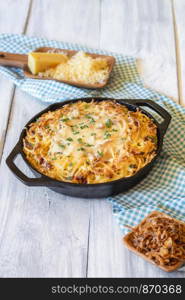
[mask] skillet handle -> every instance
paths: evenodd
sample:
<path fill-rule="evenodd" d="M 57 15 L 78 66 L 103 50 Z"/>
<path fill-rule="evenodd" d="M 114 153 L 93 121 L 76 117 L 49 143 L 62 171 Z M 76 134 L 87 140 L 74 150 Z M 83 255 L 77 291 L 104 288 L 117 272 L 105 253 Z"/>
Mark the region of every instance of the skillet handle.
<path fill-rule="evenodd" d="M 16 157 L 20 154 L 21 154 L 21 147 L 19 143 L 20 142 L 18 142 L 9 155 L 6 160 L 6 163 L 15 176 L 26 185 L 29 186 L 42 186 L 46 184 L 46 178 L 43 176 L 42 176 L 38 178 L 30 178 L 23 173 L 16 165 L 14 161 Z"/>
<path fill-rule="evenodd" d="M 4 66 L 15 67 L 23 68 L 26 64 L 27 65 L 28 56 L 24 54 L 19 54 L 4 52 L 0 52 L 0 65 Z"/>
<path fill-rule="evenodd" d="M 151 100 L 144 100 L 138 99 L 135 99 L 128 101 L 130 104 L 134 104 L 140 106 L 145 106 L 150 108 L 159 114 L 164 120 L 160 123 L 158 123 L 162 136 L 164 136 L 166 132 L 171 120 L 171 116 L 163 107 L 159 105 L 155 102 Z"/>

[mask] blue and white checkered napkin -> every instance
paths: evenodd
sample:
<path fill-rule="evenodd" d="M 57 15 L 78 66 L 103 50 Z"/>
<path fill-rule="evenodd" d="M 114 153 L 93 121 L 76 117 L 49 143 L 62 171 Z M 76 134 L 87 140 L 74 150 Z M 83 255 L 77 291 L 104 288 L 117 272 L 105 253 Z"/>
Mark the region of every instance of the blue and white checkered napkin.
<path fill-rule="evenodd" d="M 25 54 L 34 50 L 37 48 L 44 46 L 66 49 L 82 50 L 88 52 L 103 54 L 114 55 L 116 59 L 116 64 L 112 73 L 111 79 L 107 88 L 99 90 L 91 90 L 75 87 L 59 82 L 48 80 L 38 80 L 25 78 L 21 69 L 4 67 L 0 65 L 0 72 L 10 79 L 20 88 L 24 91 L 41 100 L 50 103 L 75 98 L 97 96 L 103 96 L 119 98 L 124 94 L 127 99 L 131 97 L 130 93 L 124 89 L 124 85 L 128 82 L 131 82 L 141 84 L 141 81 L 137 72 L 134 58 L 96 49 L 93 49 L 75 44 L 53 41 L 41 38 L 22 36 L 24 35 L 0 34 L 0 51 Z"/>
<path fill-rule="evenodd" d="M 0 72 L 9 78 L 20 88 L 24 91 L 41 100 L 47 102 L 53 102 L 62 101 L 68 99 L 92 96 L 101 96 L 119 98 L 133 98 L 152 99 L 157 102 L 172 114 L 172 122 L 165 136 L 165 138 L 163 150 L 153 169 L 150 173 L 144 180 L 129 191 L 107 199 L 113 204 L 113 210 L 123 232 L 126 232 L 124 224 L 133 226 L 137 224 L 149 213 L 153 210 L 158 210 L 166 212 L 173 216 L 185 221 L 185 109 L 176 104 L 170 99 L 151 90 L 144 88 L 136 68 L 136 63 L 134 58 L 104 51 L 92 49 L 77 45 L 62 42 L 50 41 L 40 38 L 28 37 L 20 35 L 2 34 L 0 37 L 0 51 L 19 53 L 27 53 L 41 46 L 47 46 L 70 49 L 82 50 L 90 52 L 114 55 L 116 59 L 116 64 L 113 70 L 108 86 L 100 90 L 90 90 L 77 88 L 61 83 L 53 81 L 28 79 L 24 78 L 22 70 L 15 68 L 0 67 Z"/>

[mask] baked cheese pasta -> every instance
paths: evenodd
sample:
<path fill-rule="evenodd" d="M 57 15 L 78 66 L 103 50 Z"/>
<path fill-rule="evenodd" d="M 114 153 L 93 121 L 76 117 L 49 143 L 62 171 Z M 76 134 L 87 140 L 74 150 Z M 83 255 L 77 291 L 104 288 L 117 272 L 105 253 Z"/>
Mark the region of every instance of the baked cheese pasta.
<path fill-rule="evenodd" d="M 67 104 L 60 108 L 54 111 L 49 111 L 40 116 L 34 123 L 30 124 L 23 142 L 23 150 L 29 163 L 41 173 L 57 180 L 66 182 L 90 184 L 101 183 L 115 180 L 126 177 L 132 176 L 152 160 L 156 154 L 157 144 L 157 128 L 152 120 L 138 109 L 134 112 L 129 110 L 126 106 L 120 104 L 115 101 L 107 100 L 97 102 L 92 100 L 91 102 L 78 101 L 73 103 Z"/>

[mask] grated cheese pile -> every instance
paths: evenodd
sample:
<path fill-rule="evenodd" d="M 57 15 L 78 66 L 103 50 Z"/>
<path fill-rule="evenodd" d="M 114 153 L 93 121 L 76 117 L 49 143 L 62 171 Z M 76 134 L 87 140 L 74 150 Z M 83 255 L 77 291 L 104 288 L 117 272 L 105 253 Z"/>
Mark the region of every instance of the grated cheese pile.
<path fill-rule="evenodd" d="M 82 82 L 88 84 L 102 83 L 106 80 L 109 74 L 109 68 L 108 64 L 107 59 L 103 58 L 93 58 L 89 55 L 82 51 L 79 51 L 74 55 L 66 60 L 67 61 L 58 65 L 54 68 L 49 69 L 44 72 L 40 72 L 39 75 L 41 77 L 51 77 L 55 79 L 62 80 L 72 81 L 77 82 Z"/>

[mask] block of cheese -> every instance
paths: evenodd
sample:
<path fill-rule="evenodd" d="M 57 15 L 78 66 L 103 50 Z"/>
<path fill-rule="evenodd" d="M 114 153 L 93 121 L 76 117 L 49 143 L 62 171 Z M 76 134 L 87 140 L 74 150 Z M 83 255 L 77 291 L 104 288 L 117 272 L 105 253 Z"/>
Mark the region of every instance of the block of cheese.
<path fill-rule="evenodd" d="M 32 52 L 28 54 L 28 66 L 32 74 L 36 75 L 37 74 L 40 72 L 43 72 L 50 68 L 56 67 L 58 64 L 65 63 L 68 59 L 67 55 L 58 53 L 54 53 L 38 52 Z"/>

